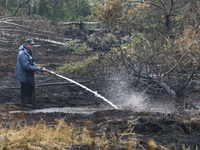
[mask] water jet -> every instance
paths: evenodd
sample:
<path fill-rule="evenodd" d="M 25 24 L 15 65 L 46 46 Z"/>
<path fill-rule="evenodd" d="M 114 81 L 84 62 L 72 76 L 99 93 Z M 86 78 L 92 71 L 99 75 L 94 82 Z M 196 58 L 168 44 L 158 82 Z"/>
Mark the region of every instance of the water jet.
<path fill-rule="evenodd" d="M 75 84 L 83 88 L 92 93 L 97 97 L 101 98 L 101 99 L 109 104 L 116 109 L 120 109 L 110 101 L 101 95 L 96 92 L 98 91 L 94 91 L 83 85 L 71 79 L 58 74 L 52 71 L 45 68 L 43 68 L 43 71 L 47 72 L 59 77 L 69 81 L 70 82 Z"/>

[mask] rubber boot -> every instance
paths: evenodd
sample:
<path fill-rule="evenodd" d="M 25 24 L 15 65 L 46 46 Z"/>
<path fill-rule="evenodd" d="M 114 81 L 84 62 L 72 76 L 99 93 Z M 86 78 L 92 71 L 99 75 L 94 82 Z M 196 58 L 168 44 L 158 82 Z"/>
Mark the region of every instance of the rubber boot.
<path fill-rule="evenodd" d="M 35 108 L 35 97 L 32 97 L 32 108 Z"/>
<path fill-rule="evenodd" d="M 33 109 L 35 107 L 35 103 L 34 98 L 30 97 L 27 97 L 27 105 L 32 107 Z"/>
<path fill-rule="evenodd" d="M 27 97 L 27 104 L 32 104 L 32 97 Z"/>
<path fill-rule="evenodd" d="M 23 108 L 27 107 L 26 106 L 27 100 L 25 99 L 21 99 L 20 102 L 20 106 Z"/>

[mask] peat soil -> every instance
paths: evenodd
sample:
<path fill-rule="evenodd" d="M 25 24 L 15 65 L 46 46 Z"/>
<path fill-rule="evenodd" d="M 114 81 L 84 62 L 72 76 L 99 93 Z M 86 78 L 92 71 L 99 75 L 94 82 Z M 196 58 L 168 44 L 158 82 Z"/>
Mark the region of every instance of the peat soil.
<path fill-rule="evenodd" d="M 38 123 L 42 121 L 49 125 L 57 125 L 57 119 L 63 119 L 68 123 L 73 123 L 81 128 L 86 127 L 91 131 L 100 136 L 105 132 L 106 138 L 111 141 L 107 149 L 126 149 L 126 143 L 131 141 L 133 149 L 147 149 L 146 140 L 153 139 L 158 146 L 158 149 L 175 149 L 179 150 L 190 148 L 191 150 L 200 148 L 200 114 L 199 109 L 195 110 L 191 109 L 184 109 L 181 111 L 174 111 L 170 113 L 160 112 L 140 111 L 136 111 L 130 108 L 126 109 L 121 107 L 118 110 L 114 109 L 108 104 L 93 94 L 72 83 L 45 72 L 35 72 L 36 90 L 36 105 L 34 109 L 50 108 L 55 107 L 79 107 L 98 108 L 103 110 L 89 114 L 79 113 L 64 113 L 60 112 L 48 113 L 10 113 L 10 111 L 23 110 L 30 110 L 33 108 L 20 108 L 19 103 L 19 97 L 20 85 L 18 80 L 14 76 L 14 70 L 17 58 L 18 48 L 23 42 L 25 38 L 33 38 L 37 44 L 34 51 L 35 59 L 36 64 L 47 68 L 47 69 L 55 71 L 61 64 L 74 62 L 82 60 L 91 55 L 89 54 L 72 54 L 63 48 L 63 44 L 66 44 L 65 37 L 58 29 L 52 26 L 49 22 L 45 23 L 37 22 L 38 18 L 25 18 L 30 21 L 23 22 L 26 19 L 15 18 L 2 18 L 0 22 L 0 41 L 0 112 L 0 122 L 2 125 L 8 127 L 9 122 L 14 122 L 19 123 L 23 126 L 24 123 L 30 125 Z M 90 88 L 103 94 L 105 93 L 99 85 L 95 85 L 93 80 L 82 76 L 72 76 L 64 75 Z M 194 105 L 198 103 L 199 97 L 199 92 L 193 92 L 188 101 L 191 102 L 192 97 L 194 100 Z M 90 149 L 90 146 L 86 145 L 74 146 L 69 149 Z M 115 135 L 117 142 L 113 144 L 111 139 L 111 135 Z M 44 23 L 47 27 L 43 27 Z M 55 41 L 63 43 L 57 43 Z"/>

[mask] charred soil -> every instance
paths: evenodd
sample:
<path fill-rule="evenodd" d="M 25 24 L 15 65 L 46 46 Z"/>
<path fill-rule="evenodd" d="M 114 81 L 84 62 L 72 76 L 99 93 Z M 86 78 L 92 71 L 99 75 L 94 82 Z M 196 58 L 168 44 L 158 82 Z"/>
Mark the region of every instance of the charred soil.
<path fill-rule="evenodd" d="M 41 26 L 46 22 L 37 22 L 38 18 L 9 18 L 0 21 L 0 40 L 0 75 L 1 79 L 0 86 L 0 112 L 0 121 L 3 127 L 8 127 L 9 122 L 21 122 L 22 127 L 25 122 L 29 125 L 38 123 L 42 120 L 48 125 L 56 125 L 56 119 L 63 119 L 68 123 L 72 123 L 81 128 L 85 127 L 97 136 L 102 136 L 105 132 L 105 137 L 109 142 L 107 149 L 128 149 L 125 144 L 129 142 L 132 143 L 131 147 L 135 149 L 147 149 L 147 145 L 146 141 L 149 139 L 153 139 L 159 147 L 156 149 L 179 149 L 181 150 L 185 148 L 196 149 L 200 149 L 200 123 L 199 112 L 198 110 L 194 111 L 194 110 L 170 113 L 136 112 L 132 110 L 115 110 L 104 101 L 96 97 L 91 93 L 69 82 L 54 76 L 45 72 L 35 72 L 36 88 L 36 104 L 35 109 L 49 108 L 54 107 L 82 107 L 107 108 L 107 110 L 98 111 L 94 113 L 90 114 L 50 113 L 9 113 L 10 111 L 23 109 L 19 107 L 19 94 L 20 88 L 19 81 L 14 76 L 14 72 L 17 56 L 19 46 L 23 43 L 25 38 L 33 38 L 37 45 L 34 51 L 35 58 L 35 63 L 48 69 L 56 71 L 57 68 L 64 63 L 68 63 L 83 60 L 91 55 L 91 53 L 83 54 L 72 54 L 67 50 L 61 47 L 67 43 L 64 39 L 68 38 L 54 26 L 47 22 L 45 27 Z M 103 93 L 92 80 L 87 77 L 81 76 L 67 76 L 78 82 L 96 91 Z M 74 145 L 69 149 L 91 149 L 91 145 Z M 198 100 L 199 92 L 194 92 L 191 96 L 195 102 Z M 25 108 L 26 111 L 33 108 Z M 114 143 L 112 136 L 116 138 Z"/>

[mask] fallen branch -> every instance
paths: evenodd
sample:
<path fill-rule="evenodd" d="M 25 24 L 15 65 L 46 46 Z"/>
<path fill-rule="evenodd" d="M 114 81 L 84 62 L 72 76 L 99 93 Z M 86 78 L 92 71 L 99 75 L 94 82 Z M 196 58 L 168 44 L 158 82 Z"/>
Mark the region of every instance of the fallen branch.
<path fill-rule="evenodd" d="M 21 25 L 14 23 L 6 21 L 0 21 L 0 23 L 5 23 L 6 24 L 18 26 L 24 28 L 35 30 L 37 31 L 50 33 L 55 35 L 56 33 L 49 31 L 43 30 L 39 30 L 35 28 L 30 27 L 22 25 Z"/>
<path fill-rule="evenodd" d="M 62 22 L 58 24 L 67 25 L 72 25 L 72 24 L 76 25 L 80 25 L 83 24 L 81 25 L 87 24 L 91 25 L 90 24 L 96 25 L 94 24 L 100 24 L 100 22 Z"/>
<path fill-rule="evenodd" d="M 62 45 L 66 45 L 66 43 L 61 42 L 47 39 L 36 38 L 32 38 L 40 41 L 43 41 L 55 44 Z"/>
<path fill-rule="evenodd" d="M 158 80 L 153 80 L 160 85 L 160 86 L 166 90 L 168 94 L 175 96 L 176 96 L 176 92 L 172 89 L 169 87 L 171 86 L 169 86 L 165 83 Z"/>

